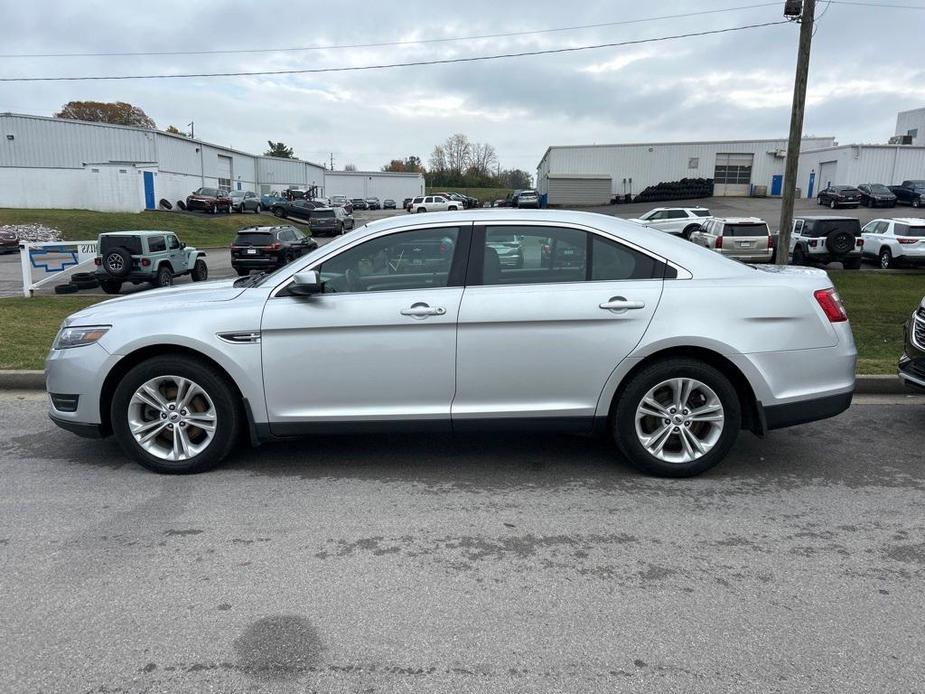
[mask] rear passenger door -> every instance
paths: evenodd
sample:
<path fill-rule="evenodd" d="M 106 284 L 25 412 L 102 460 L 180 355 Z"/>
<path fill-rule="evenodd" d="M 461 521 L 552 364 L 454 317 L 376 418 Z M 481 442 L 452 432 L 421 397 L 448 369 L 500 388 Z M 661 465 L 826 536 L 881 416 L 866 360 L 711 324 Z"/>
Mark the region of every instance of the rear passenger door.
<path fill-rule="evenodd" d="M 559 225 L 502 223 L 475 228 L 467 282 L 460 309 L 457 342 L 456 394 L 452 409 L 454 429 L 471 425 L 484 426 L 487 420 L 506 420 L 555 418 L 557 426 L 572 425 L 577 429 L 590 428 L 600 393 L 612 371 L 639 343 L 653 316 L 661 296 L 665 264 L 638 250 L 589 230 Z"/>

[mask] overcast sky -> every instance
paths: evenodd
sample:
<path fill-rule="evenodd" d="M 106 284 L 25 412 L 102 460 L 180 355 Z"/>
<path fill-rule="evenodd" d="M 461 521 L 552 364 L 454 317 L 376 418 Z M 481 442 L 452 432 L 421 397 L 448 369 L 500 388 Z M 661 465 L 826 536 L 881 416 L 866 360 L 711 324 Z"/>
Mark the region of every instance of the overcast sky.
<path fill-rule="evenodd" d="M 197 138 L 261 153 L 268 139 L 287 142 L 300 158 L 325 163 L 333 151 L 337 170 L 350 162 L 362 169 L 377 169 L 389 160 L 413 154 L 427 160 L 434 145 L 456 131 L 495 145 L 503 168 L 519 167 L 533 173 L 547 145 L 786 137 L 798 32 L 796 23 L 643 45 L 475 63 L 315 75 L 93 82 L 0 83 L 0 110 L 49 116 L 69 100 L 127 101 L 143 108 L 161 128 L 195 121 Z M 115 1 L 41 0 L 3 4 L 0 53 L 35 53 L 249 49 L 403 41 L 568 27 L 756 4 L 758 0 L 661 0 L 647 3 L 612 0 L 441 3 L 432 1 L 309 2 L 161 1 L 154 5 Z M 884 142 L 894 132 L 896 112 L 925 105 L 925 11 L 832 5 L 820 0 L 817 16 L 825 9 L 814 41 L 805 134 L 836 136 L 839 142 Z M 624 41 L 781 20 L 783 0 L 765 6 L 700 16 L 525 36 L 397 46 L 258 54 L 137 57 L 0 58 L 0 76 L 61 76 L 201 72 L 352 66 L 460 57 Z M 925 6 L 921 0 L 871 0 Z"/>

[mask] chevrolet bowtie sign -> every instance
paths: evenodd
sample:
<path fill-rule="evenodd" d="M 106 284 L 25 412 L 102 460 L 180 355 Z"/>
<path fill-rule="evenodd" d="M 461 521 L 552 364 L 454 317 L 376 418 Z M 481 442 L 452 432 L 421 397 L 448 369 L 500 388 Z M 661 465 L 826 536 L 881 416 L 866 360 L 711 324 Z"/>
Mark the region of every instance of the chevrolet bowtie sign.
<path fill-rule="evenodd" d="M 36 289 L 52 283 L 65 283 L 73 271 L 79 269 L 91 272 L 94 268 L 92 264 L 98 247 L 96 241 L 76 241 L 72 242 L 35 243 L 24 242 L 21 246 L 21 260 L 24 296 L 31 296 Z"/>

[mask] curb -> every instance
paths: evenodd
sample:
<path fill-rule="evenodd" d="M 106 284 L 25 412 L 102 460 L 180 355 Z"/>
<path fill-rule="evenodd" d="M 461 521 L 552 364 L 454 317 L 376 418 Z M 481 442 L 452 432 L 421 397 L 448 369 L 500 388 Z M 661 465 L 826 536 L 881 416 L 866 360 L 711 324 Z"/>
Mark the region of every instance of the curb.
<path fill-rule="evenodd" d="M 910 394 L 898 377 L 891 375 L 859 375 L 856 380 L 856 394 L 873 395 L 891 395 Z M 0 390 L 45 390 L 45 379 L 44 372 L 39 370 L 0 370 Z"/>

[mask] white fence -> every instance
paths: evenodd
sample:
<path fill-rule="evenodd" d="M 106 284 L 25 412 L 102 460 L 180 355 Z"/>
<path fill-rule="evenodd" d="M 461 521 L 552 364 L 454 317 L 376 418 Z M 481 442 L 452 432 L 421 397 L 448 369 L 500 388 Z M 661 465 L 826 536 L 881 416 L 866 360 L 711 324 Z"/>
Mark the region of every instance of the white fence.
<path fill-rule="evenodd" d="M 20 254 L 24 296 L 31 297 L 34 290 L 61 278 L 70 276 L 72 272 L 85 268 L 92 268 L 97 251 L 97 241 L 69 241 L 38 243 L 22 242 Z"/>

